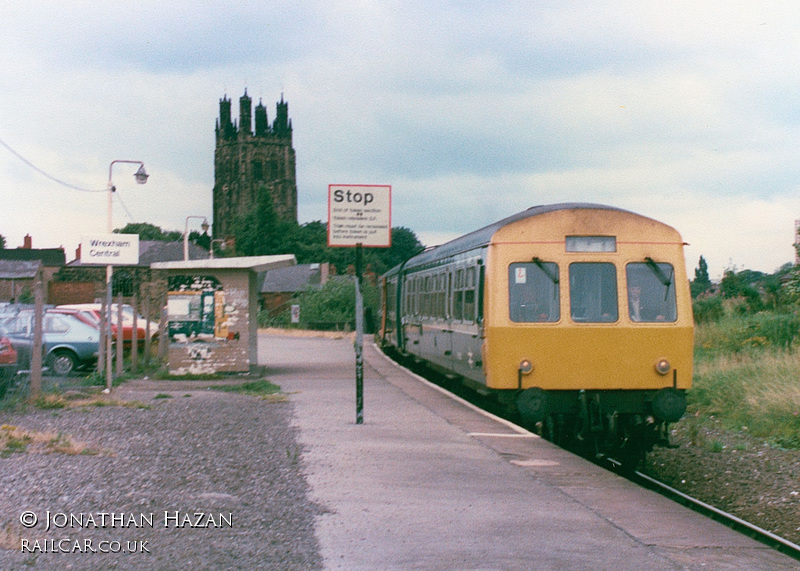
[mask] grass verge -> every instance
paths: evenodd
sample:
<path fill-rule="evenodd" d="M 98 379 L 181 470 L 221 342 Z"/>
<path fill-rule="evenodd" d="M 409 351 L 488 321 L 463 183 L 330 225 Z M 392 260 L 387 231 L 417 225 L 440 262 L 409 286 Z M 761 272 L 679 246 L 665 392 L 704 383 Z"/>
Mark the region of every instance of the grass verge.
<path fill-rule="evenodd" d="M 214 385 L 209 389 L 227 392 L 232 392 L 257 397 L 270 402 L 286 402 L 288 396 L 281 392 L 281 388 L 266 379 L 259 379 L 259 380 L 227 385 Z"/>
<path fill-rule="evenodd" d="M 84 443 L 75 440 L 66 434 L 26 430 L 16 426 L 8 425 L 1 425 L 0 430 L 0 458 L 7 458 L 13 454 L 50 453 L 58 453 L 72 455 L 94 455 L 103 454 L 101 450 L 91 447 Z"/>

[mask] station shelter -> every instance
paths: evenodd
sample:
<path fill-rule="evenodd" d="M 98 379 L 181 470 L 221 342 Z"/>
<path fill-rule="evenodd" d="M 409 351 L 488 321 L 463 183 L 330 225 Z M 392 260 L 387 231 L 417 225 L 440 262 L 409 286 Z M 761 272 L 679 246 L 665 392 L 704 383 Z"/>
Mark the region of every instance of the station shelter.
<path fill-rule="evenodd" d="M 177 375 L 193 375 L 227 373 L 252 373 L 258 369 L 257 318 L 259 303 L 258 273 L 273 269 L 296 265 L 295 255 L 280 255 L 224 258 L 152 263 L 151 268 L 160 272 L 167 280 L 167 331 L 169 338 L 168 364 L 170 373 Z"/>

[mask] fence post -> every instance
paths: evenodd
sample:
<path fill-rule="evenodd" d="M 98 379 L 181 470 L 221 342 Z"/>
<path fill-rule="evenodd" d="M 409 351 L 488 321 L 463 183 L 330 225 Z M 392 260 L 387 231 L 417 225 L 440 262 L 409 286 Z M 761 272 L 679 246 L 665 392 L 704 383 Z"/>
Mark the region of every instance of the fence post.
<path fill-rule="evenodd" d="M 138 316 L 139 312 L 138 301 L 138 293 L 136 287 L 134 289 L 132 301 L 133 313 L 133 325 L 130 355 L 131 363 L 131 370 L 134 374 L 138 372 Z"/>
<path fill-rule="evenodd" d="M 107 320 L 106 299 L 103 295 L 101 303 L 100 330 L 100 337 L 98 351 L 97 371 L 99 376 L 103 376 L 105 371 L 106 359 L 105 360 L 106 345 L 105 341 L 106 337 L 106 333 L 108 325 Z"/>
<path fill-rule="evenodd" d="M 150 314 L 151 302 L 151 289 L 149 281 L 146 285 L 144 299 L 143 298 L 145 322 L 144 351 L 143 358 L 144 366 L 147 370 L 150 364 L 151 342 L 150 328 L 151 320 Z"/>
<path fill-rule="evenodd" d="M 123 311 L 122 306 L 123 298 L 121 293 L 119 293 L 117 303 L 117 348 L 116 371 L 116 375 L 118 378 L 122 376 L 123 372 L 124 346 L 123 325 Z"/>
<path fill-rule="evenodd" d="M 159 325 L 158 354 L 159 358 L 162 362 L 162 363 L 166 361 L 168 349 L 167 328 L 167 308 L 165 305 L 161 310 L 161 315 Z"/>
<path fill-rule="evenodd" d="M 31 355 L 31 362 L 30 385 L 31 397 L 35 399 L 41 394 L 42 388 L 42 374 L 43 358 L 42 354 L 43 336 L 44 299 L 43 292 L 42 274 L 41 269 L 37 272 L 34 290 L 35 309 L 34 314 L 34 328 L 33 345 Z"/>

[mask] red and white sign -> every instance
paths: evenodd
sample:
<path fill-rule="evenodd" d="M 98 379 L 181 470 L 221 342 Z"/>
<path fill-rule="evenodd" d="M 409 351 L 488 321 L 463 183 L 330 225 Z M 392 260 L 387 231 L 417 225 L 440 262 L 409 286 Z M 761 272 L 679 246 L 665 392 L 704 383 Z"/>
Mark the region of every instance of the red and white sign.
<path fill-rule="evenodd" d="M 328 245 L 334 247 L 350 247 L 360 245 L 364 247 L 391 247 L 391 185 L 337 185 L 333 184 L 329 186 L 328 201 Z"/>

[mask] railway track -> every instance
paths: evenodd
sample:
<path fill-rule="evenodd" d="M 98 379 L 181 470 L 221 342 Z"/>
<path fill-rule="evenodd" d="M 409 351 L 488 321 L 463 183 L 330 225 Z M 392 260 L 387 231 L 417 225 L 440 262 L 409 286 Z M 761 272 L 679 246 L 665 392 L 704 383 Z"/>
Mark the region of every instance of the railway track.
<path fill-rule="evenodd" d="M 800 546 L 744 520 L 673 488 L 639 471 L 622 475 L 642 486 L 657 492 L 697 512 L 707 516 L 752 538 L 782 553 L 800 561 Z M 608 458 L 607 461 L 615 471 L 622 466 L 618 461 Z"/>
<path fill-rule="evenodd" d="M 661 482 L 642 472 L 624 469 L 622 463 L 610 457 L 605 457 L 600 459 L 586 458 L 642 486 L 652 490 L 664 496 L 752 538 L 769 547 L 800 561 L 800 546 L 786 539 L 691 496 Z M 510 422 L 516 422 L 515 418 L 510 418 L 496 402 L 467 389 L 450 378 L 428 368 L 421 361 L 389 355 L 388 356 L 400 364 L 461 398 Z"/>

